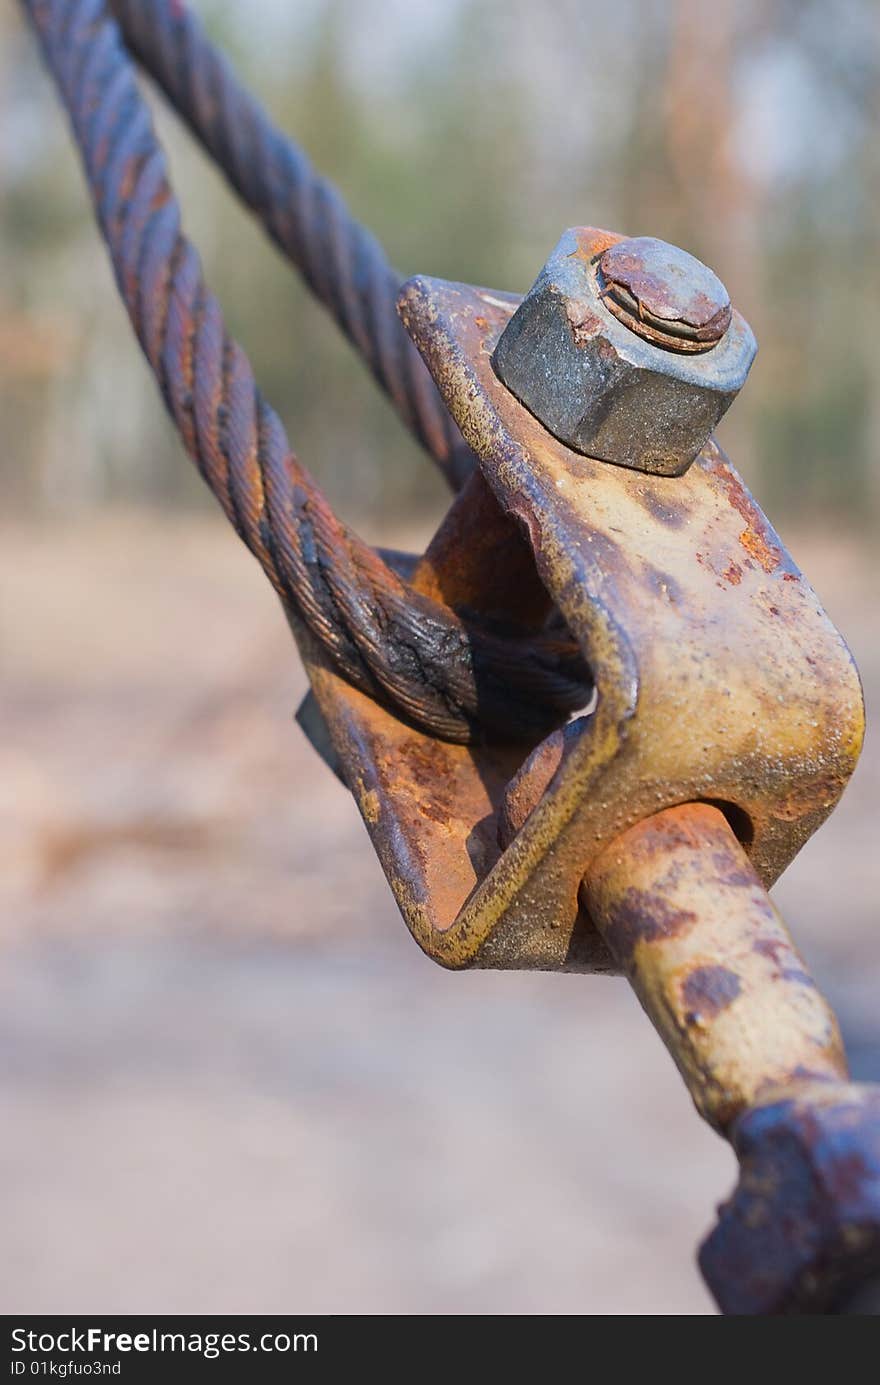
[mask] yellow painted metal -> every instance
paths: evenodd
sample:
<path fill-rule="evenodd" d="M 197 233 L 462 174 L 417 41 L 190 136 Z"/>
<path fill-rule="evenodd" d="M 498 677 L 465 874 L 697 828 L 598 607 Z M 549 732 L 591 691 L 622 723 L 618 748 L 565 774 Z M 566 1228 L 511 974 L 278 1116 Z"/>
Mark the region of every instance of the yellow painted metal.
<path fill-rule="evenodd" d="M 817 1081 L 845 1082 L 848 1074 L 837 1022 L 722 812 L 703 803 L 663 810 L 624 832 L 594 862 L 582 886 L 588 910 L 679 1067 L 700 1114 L 723 1132 L 743 1110 L 779 1098 Z"/>
<path fill-rule="evenodd" d="M 561 615 L 593 670 L 599 694 L 595 708 L 542 750 L 532 745 L 455 746 L 427 737 L 345 684 L 300 631 L 301 648 L 328 731 L 409 928 L 427 953 L 443 965 L 615 971 L 617 964 L 579 898 L 580 881 L 598 855 L 627 829 L 668 806 L 701 800 L 724 804 L 761 884 L 767 889 L 836 804 L 858 758 L 864 732 L 859 678 L 845 643 L 736 472 L 712 440 L 683 477 L 652 476 L 581 456 L 554 439 L 495 378 L 490 354 L 518 299 L 465 286 L 416 279 L 403 289 L 401 311 L 467 441 L 479 458 L 482 478 L 456 500 L 416 577 L 426 588 L 478 613 L 497 610 L 499 585 L 532 602 L 536 583 Z M 509 785 L 518 770 L 519 801 L 527 806 L 510 834 Z M 537 761 L 545 767 L 529 793 L 529 771 Z"/>

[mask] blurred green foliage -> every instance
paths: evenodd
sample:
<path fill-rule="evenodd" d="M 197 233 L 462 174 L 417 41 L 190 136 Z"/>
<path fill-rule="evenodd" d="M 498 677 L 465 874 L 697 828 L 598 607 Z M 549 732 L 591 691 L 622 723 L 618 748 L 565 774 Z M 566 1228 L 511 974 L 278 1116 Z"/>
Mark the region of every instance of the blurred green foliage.
<path fill-rule="evenodd" d="M 721 439 L 774 514 L 877 518 L 880 433 L 880 362 L 872 318 L 878 304 L 880 9 L 872 0 L 842 0 L 833 11 L 821 0 L 619 0 L 613 8 L 593 0 L 505 0 L 312 0 L 307 4 L 203 0 L 195 6 L 277 120 L 340 187 L 354 212 L 374 229 L 403 275 L 418 271 L 524 291 L 566 225 L 589 223 L 676 240 L 716 268 L 757 333 L 762 348 L 747 389 L 720 430 Z M 0 406 L 5 444 L 0 460 L 6 505 L 33 508 L 139 500 L 177 505 L 207 502 L 172 433 L 124 321 L 53 92 L 15 13 L 0 11 Z M 443 487 L 345 344 L 157 99 L 157 114 L 193 236 L 230 320 L 301 455 L 348 517 L 364 520 L 442 505 Z"/>

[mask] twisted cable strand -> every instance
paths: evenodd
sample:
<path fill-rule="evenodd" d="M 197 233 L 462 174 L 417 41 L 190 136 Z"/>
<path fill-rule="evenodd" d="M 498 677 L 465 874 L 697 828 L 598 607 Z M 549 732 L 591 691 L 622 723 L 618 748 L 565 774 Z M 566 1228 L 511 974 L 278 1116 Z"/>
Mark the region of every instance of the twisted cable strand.
<path fill-rule="evenodd" d="M 457 490 L 473 469 L 474 458 L 444 404 L 421 357 L 397 318 L 396 303 L 401 281 L 373 235 L 354 219 L 335 187 L 315 171 L 303 150 L 273 124 L 260 104 L 240 83 L 227 59 L 211 44 L 198 20 L 180 0 L 110 0 L 127 45 L 226 176 L 233 189 L 259 218 L 271 238 L 301 273 L 310 290 L 323 303 L 361 355 L 407 425 L 444 472 L 453 488 Z"/>
<path fill-rule="evenodd" d="M 285 606 L 303 621 L 347 679 L 372 696 L 391 704 L 434 735 L 459 742 L 479 738 L 487 728 L 503 738 L 533 738 L 585 703 L 589 678 L 573 642 L 547 635 L 525 641 L 464 624 L 451 610 L 413 590 L 336 518 L 317 485 L 292 452 L 281 421 L 258 390 L 246 355 L 226 331 L 218 302 L 204 282 L 197 252 L 181 231 L 180 208 L 170 186 L 166 164 L 117 27 L 102 0 L 23 0 L 67 109 L 119 287 L 136 334 L 187 449 L 239 535 L 261 563 Z"/>

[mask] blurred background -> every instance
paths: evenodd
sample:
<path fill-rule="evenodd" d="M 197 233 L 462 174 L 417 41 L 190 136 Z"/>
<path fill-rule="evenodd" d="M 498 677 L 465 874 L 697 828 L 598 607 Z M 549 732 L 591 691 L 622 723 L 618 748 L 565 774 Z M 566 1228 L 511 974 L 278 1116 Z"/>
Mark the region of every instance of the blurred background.
<path fill-rule="evenodd" d="M 6 1312 L 711 1313 L 692 1251 L 733 1179 L 732 1156 L 696 1119 L 671 1065 L 624 983 L 599 978 L 443 973 L 421 956 L 399 919 L 352 804 L 291 722 L 305 683 L 275 598 L 184 458 L 126 325 L 59 107 L 14 5 L 0 9 L 0 526 L 4 556 L 0 600 L 0 1073 L 1 1301 Z M 875 616 L 880 512 L 880 364 L 874 315 L 880 305 L 880 8 L 866 0 L 801 0 L 557 0 L 543 7 L 519 0 L 200 0 L 194 7 L 278 120 L 336 182 L 400 268 L 524 292 L 565 226 L 587 223 L 675 241 L 712 265 L 757 333 L 761 349 L 746 389 L 718 433 L 854 649 L 872 711 L 880 702 L 880 653 Z M 341 339 L 157 100 L 158 121 L 206 272 L 297 448 L 343 514 L 373 541 L 422 546 L 444 510 L 445 490 Z M 876 831 L 880 754 L 872 737 L 843 805 L 780 882 L 775 896 L 840 1012 L 857 1076 L 880 1079 Z"/>

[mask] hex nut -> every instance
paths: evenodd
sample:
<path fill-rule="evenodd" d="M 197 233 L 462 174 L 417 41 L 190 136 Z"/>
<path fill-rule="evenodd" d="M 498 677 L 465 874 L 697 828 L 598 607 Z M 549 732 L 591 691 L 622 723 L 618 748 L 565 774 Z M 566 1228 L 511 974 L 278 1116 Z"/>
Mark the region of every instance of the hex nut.
<path fill-rule="evenodd" d="M 757 349 L 753 333 L 741 315 L 729 307 L 723 287 L 710 270 L 681 251 L 657 241 L 632 241 L 592 228 L 577 228 L 566 231 L 499 339 L 491 361 L 501 381 L 555 437 L 578 453 L 655 474 L 679 475 L 688 468 L 743 385 Z M 604 280 L 601 265 L 607 251 L 616 259 L 614 284 Z M 660 264 L 660 276 L 633 272 L 652 262 Z"/>

